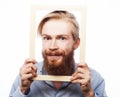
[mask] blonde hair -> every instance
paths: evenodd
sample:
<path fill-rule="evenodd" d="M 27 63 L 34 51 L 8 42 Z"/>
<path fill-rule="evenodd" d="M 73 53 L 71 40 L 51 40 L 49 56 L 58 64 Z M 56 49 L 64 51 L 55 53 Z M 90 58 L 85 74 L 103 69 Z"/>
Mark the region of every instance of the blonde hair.
<path fill-rule="evenodd" d="M 48 21 L 55 19 L 56 20 L 60 20 L 61 19 L 72 24 L 74 26 L 70 29 L 72 30 L 73 39 L 75 40 L 79 39 L 79 26 L 77 21 L 76 20 L 75 16 L 71 13 L 67 11 L 59 10 L 55 10 L 55 11 L 48 13 L 41 21 L 38 26 L 38 34 L 40 34 L 41 36 L 42 30 L 42 29 L 45 23 Z"/>

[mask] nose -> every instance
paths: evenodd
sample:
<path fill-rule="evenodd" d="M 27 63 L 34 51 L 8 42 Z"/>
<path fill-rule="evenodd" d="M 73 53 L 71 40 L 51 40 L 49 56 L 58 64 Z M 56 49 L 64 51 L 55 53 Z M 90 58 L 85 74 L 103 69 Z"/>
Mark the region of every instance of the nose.
<path fill-rule="evenodd" d="M 51 50 L 55 50 L 58 49 L 57 43 L 56 39 L 53 39 L 51 42 L 49 49 Z"/>

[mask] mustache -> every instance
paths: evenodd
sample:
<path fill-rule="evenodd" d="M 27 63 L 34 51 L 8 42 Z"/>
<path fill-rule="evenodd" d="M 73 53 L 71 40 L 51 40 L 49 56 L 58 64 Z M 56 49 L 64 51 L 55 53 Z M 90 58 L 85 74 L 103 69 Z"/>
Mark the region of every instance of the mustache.
<path fill-rule="evenodd" d="M 60 55 L 64 56 L 65 54 L 65 52 L 61 50 L 52 51 L 48 50 L 46 50 L 45 53 L 46 55 L 51 56 L 62 56 Z"/>

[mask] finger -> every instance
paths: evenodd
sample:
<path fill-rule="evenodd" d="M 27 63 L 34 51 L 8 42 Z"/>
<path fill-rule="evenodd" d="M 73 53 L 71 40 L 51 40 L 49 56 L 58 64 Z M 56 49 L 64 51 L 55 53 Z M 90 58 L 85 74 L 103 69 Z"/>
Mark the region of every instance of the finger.
<path fill-rule="evenodd" d="M 28 68 L 30 68 L 36 72 L 37 71 L 37 67 L 32 63 L 28 63 L 30 64 L 26 64 L 25 66 L 26 70 Z"/>
<path fill-rule="evenodd" d="M 25 74 L 21 75 L 21 79 L 22 81 L 34 78 L 34 75 L 30 73 L 31 74 Z"/>
<path fill-rule="evenodd" d="M 23 75 L 24 74 L 28 74 L 32 72 L 32 68 L 31 67 L 24 69 Z"/>
<path fill-rule="evenodd" d="M 70 81 L 75 84 L 76 84 L 85 85 L 83 86 L 87 85 L 88 81 L 87 83 L 87 80 L 83 79 L 78 79 Z"/>
<path fill-rule="evenodd" d="M 85 77 L 85 75 L 81 73 L 77 73 L 76 75 L 72 76 L 71 81 L 78 79 L 84 79 Z"/>
<path fill-rule="evenodd" d="M 86 63 L 80 63 L 79 62 L 78 67 L 88 67 Z"/>
<path fill-rule="evenodd" d="M 34 59 L 30 58 L 29 58 L 25 60 L 24 64 L 32 63 L 35 64 L 38 62 Z"/>
<path fill-rule="evenodd" d="M 20 76 L 24 75 L 25 74 L 32 74 L 33 76 L 37 76 L 37 70 L 33 70 L 32 67 L 28 66 L 23 66 L 20 70 Z"/>
<path fill-rule="evenodd" d="M 72 76 L 74 76 L 79 73 L 80 73 L 84 74 L 85 72 L 84 68 L 78 67 L 76 71 Z"/>
<path fill-rule="evenodd" d="M 81 73 L 84 74 L 86 72 L 84 68 L 80 67 L 77 68 L 77 73 Z"/>
<path fill-rule="evenodd" d="M 80 68 L 72 75 L 71 81 L 76 80 L 76 79 L 86 79 L 86 80 L 90 80 L 90 77 L 91 75 L 90 72 L 88 70 L 85 70 Z M 83 71 L 82 70 L 83 70 Z M 82 71 L 82 72 L 81 72 Z"/>
<path fill-rule="evenodd" d="M 81 65 L 82 64 L 78 64 L 78 70 L 82 73 L 87 73 L 85 72 L 89 73 L 90 71 L 90 70 L 87 64 Z"/>
<path fill-rule="evenodd" d="M 37 76 L 37 72 L 35 71 L 31 68 L 29 73 L 31 73 L 34 77 Z"/>
<path fill-rule="evenodd" d="M 90 80 L 91 79 L 91 75 L 90 72 L 85 72 L 87 73 L 76 73 L 73 77 L 72 75 L 71 80 L 82 79 Z"/>
<path fill-rule="evenodd" d="M 37 67 L 34 65 L 30 63 L 30 64 L 27 65 L 24 65 L 21 67 L 21 69 L 20 69 L 20 76 L 26 75 L 25 74 L 29 74 L 29 75 L 32 75 L 30 77 L 33 76 L 33 77 L 37 76 Z M 23 79 L 26 79 L 23 77 Z M 29 76 L 28 76 L 29 77 Z M 27 78 L 26 78 L 27 79 Z"/>
<path fill-rule="evenodd" d="M 23 73 L 24 74 L 30 74 L 30 73 L 34 76 L 38 75 L 37 74 L 36 71 L 35 71 L 30 67 L 31 68 L 27 68 Z"/>

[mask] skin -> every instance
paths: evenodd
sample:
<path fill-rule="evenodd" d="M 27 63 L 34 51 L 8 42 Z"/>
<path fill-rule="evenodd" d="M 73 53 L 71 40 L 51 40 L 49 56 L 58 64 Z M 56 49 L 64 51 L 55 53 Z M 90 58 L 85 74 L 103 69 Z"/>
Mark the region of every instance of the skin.
<path fill-rule="evenodd" d="M 36 60 L 29 58 L 27 59 L 26 59 L 23 65 L 20 69 L 20 71 L 21 83 L 20 88 L 22 93 L 25 94 L 25 92 L 29 89 L 32 82 L 32 79 L 37 76 L 37 67 L 34 65 L 37 63 Z"/>
<path fill-rule="evenodd" d="M 58 49 L 64 50 L 65 54 L 67 54 L 73 50 L 77 49 L 80 43 L 80 39 L 79 39 L 76 41 L 75 42 L 71 33 L 72 24 L 69 23 L 62 20 L 51 20 L 47 22 L 46 22 L 43 27 L 42 32 L 42 47 L 43 52 L 44 52 L 49 49 L 50 50 L 60 50 Z M 88 64 L 83 63 L 79 63 L 77 69 L 73 75 L 72 74 L 71 82 L 76 84 L 80 84 L 82 90 L 86 97 L 94 97 L 94 93 L 91 87 L 90 81 L 91 79 L 90 71 L 87 65 Z M 29 89 L 32 82 L 32 80 L 30 80 L 36 76 L 37 76 L 37 69 L 35 65 L 33 65 L 37 63 L 34 59 L 29 59 L 25 60 L 24 64 L 21 68 L 20 70 L 21 80 L 21 86 L 20 86 L 22 93 L 24 93 Z M 53 55 L 55 56 L 48 56 L 49 61 L 52 61 L 54 59 L 56 63 L 58 63 L 62 61 L 63 57 L 61 56 Z M 63 82 L 53 82 L 53 83 L 57 90 L 58 89 L 61 87 L 62 83 Z"/>

